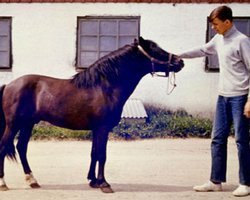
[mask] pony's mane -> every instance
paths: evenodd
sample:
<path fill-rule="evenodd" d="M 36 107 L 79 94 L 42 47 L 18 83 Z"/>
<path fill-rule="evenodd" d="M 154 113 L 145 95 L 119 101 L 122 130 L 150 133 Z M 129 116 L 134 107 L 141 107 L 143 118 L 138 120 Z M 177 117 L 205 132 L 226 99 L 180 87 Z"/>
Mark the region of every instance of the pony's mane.
<path fill-rule="evenodd" d="M 74 75 L 71 81 L 76 87 L 81 88 L 86 88 L 95 87 L 101 84 L 106 83 L 113 83 L 117 82 L 118 79 L 119 81 L 119 76 L 121 72 L 121 61 L 125 59 L 122 59 L 128 55 L 128 54 L 132 52 L 134 46 L 132 45 L 124 45 L 126 46 L 120 48 L 117 50 L 112 52 L 101 58 L 91 65 L 85 70 Z"/>

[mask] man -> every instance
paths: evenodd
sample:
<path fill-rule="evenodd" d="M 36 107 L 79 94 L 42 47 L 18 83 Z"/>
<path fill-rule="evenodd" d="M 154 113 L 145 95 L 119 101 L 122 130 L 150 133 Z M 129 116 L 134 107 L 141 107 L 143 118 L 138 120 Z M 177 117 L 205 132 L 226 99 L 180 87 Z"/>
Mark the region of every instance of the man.
<path fill-rule="evenodd" d="M 232 123 L 234 124 L 235 138 L 238 150 L 239 170 L 239 186 L 232 194 L 236 196 L 246 196 L 250 194 L 250 151 L 249 120 L 246 118 L 250 118 L 250 62 L 250 42 L 249 38 L 237 30 L 233 23 L 233 17 L 231 8 L 224 6 L 220 6 L 212 11 L 209 17 L 212 27 L 217 33 L 213 39 L 202 47 L 180 54 L 179 55 L 180 58 L 192 58 L 210 55 L 217 53 L 218 55 L 220 69 L 219 86 L 219 93 L 213 127 L 211 147 L 212 164 L 211 171 L 210 181 L 202 185 L 193 187 L 195 191 L 205 192 L 210 191 L 222 191 L 222 183 L 226 181 L 227 144 L 228 137 Z"/>

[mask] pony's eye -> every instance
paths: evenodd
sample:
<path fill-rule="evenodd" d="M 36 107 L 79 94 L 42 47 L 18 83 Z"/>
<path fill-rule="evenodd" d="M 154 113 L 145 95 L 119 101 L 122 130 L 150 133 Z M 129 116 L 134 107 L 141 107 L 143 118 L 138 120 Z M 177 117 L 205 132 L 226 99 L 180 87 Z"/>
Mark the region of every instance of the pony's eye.
<path fill-rule="evenodd" d="M 157 48 L 158 46 L 156 44 L 152 44 L 151 47 L 152 48 Z"/>

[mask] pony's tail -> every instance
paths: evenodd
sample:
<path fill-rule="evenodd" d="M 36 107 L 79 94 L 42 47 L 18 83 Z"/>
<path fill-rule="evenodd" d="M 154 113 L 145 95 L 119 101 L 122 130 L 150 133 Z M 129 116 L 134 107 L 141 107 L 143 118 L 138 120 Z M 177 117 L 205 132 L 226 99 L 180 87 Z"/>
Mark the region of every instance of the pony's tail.
<path fill-rule="evenodd" d="M 16 155 L 15 148 L 13 143 L 9 137 L 9 136 L 4 135 L 5 128 L 6 124 L 5 117 L 2 105 L 3 103 L 2 101 L 3 97 L 3 93 L 5 86 L 6 85 L 4 85 L 0 87 L 0 155 L 5 155 L 12 160 L 16 160 Z"/>

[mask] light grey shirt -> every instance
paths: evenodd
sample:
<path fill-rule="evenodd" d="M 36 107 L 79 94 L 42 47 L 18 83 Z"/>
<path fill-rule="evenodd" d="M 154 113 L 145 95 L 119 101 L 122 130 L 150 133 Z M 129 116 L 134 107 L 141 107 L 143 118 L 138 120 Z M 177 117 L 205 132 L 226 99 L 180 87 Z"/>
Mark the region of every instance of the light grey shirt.
<path fill-rule="evenodd" d="M 219 62 L 220 73 L 219 84 L 219 94 L 226 97 L 230 97 L 243 95 L 248 94 L 248 97 L 250 97 L 250 91 L 249 93 L 250 83 L 250 39 L 245 35 L 240 32 L 234 26 L 223 35 L 216 34 L 209 42 L 202 46 L 186 52 L 177 55 L 181 58 L 192 58 L 205 56 L 212 55 L 217 53 Z"/>

